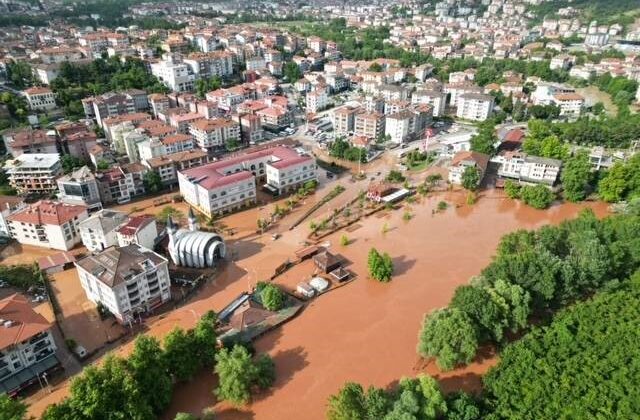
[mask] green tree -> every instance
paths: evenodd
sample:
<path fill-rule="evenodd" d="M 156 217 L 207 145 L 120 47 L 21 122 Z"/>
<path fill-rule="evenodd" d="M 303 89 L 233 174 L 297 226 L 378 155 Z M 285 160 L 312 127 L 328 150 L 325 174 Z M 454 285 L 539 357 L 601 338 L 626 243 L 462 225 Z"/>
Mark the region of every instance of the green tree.
<path fill-rule="evenodd" d="M 90 366 L 84 369 L 83 373 L 72 381 L 70 389 L 69 407 L 75 415 L 70 418 L 79 418 L 102 419 L 110 418 L 155 419 L 153 409 L 136 380 L 131 369 L 126 360 L 113 356 L 108 356 L 100 367 Z"/>
<path fill-rule="evenodd" d="M 389 282 L 393 274 L 393 262 L 391 258 L 387 253 L 381 254 L 374 248 L 371 248 L 368 255 L 368 260 L 367 264 L 370 277 L 381 282 Z"/>
<path fill-rule="evenodd" d="M 446 416 L 447 420 L 480 420 L 482 417 L 478 402 L 477 402 L 468 394 L 464 392 L 458 392 L 447 395 L 447 404 L 448 410 Z"/>
<path fill-rule="evenodd" d="M 555 198 L 555 194 L 547 187 L 543 185 L 539 184 L 534 186 L 523 186 L 520 191 L 520 195 L 523 201 L 528 205 L 537 209 L 545 209 L 549 207 L 552 203 Z"/>
<path fill-rule="evenodd" d="M 473 320 L 476 327 L 476 337 L 481 337 L 490 338 L 498 342 L 502 340 L 504 329 L 507 323 L 504 310 L 505 308 L 493 300 L 491 294 L 485 289 L 481 287 L 469 285 L 465 285 L 457 288 L 449 306 L 453 308 L 457 308 L 466 314 Z"/>
<path fill-rule="evenodd" d="M 495 152 L 494 144 L 498 141 L 495 131 L 495 127 L 496 123 L 492 118 L 481 123 L 477 134 L 473 136 L 470 141 L 470 147 L 472 151 L 483 153 L 489 155 L 493 155 Z"/>
<path fill-rule="evenodd" d="M 195 416 L 189 413 L 179 412 L 181 413 L 177 413 L 174 419 L 175 420 L 197 420 L 199 419 Z"/>
<path fill-rule="evenodd" d="M 368 70 L 372 72 L 382 72 L 383 70 L 383 68 L 379 63 L 375 62 L 370 65 Z"/>
<path fill-rule="evenodd" d="M 384 420 L 401 420 L 406 418 L 435 419 L 439 418 L 448 411 L 445 400 L 439 388 L 437 381 L 431 377 L 421 374 L 416 378 L 402 378 L 399 385 L 398 395 L 392 409 L 384 418 Z"/>
<path fill-rule="evenodd" d="M 330 420 L 367 420 L 367 406 L 364 391 L 361 385 L 353 382 L 347 382 L 339 392 L 335 395 L 330 396 L 327 417 Z"/>
<path fill-rule="evenodd" d="M 161 414 L 168 406 L 170 402 L 172 393 L 172 383 L 171 378 L 168 372 L 168 365 L 162 349 L 157 339 L 146 335 L 139 335 L 134 344 L 134 349 L 128 360 L 132 368 L 133 376 L 139 387 L 140 391 L 151 406 L 154 414 Z"/>
<path fill-rule="evenodd" d="M 193 330 L 194 339 L 198 357 L 202 366 L 212 366 L 215 362 L 215 358 L 217 343 L 217 336 L 216 332 L 217 316 L 214 311 L 207 311 L 199 320 Z"/>
<path fill-rule="evenodd" d="M 262 288 L 260 292 L 260 296 L 262 303 L 266 309 L 273 311 L 277 311 L 281 309 L 284 305 L 286 301 L 286 297 L 280 288 L 270 283 L 266 283 Z"/>
<path fill-rule="evenodd" d="M 223 348 L 216 355 L 216 362 L 215 371 L 218 375 L 219 379 L 219 386 L 215 392 L 218 398 L 229 401 L 237 405 L 243 405 L 248 403 L 251 398 L 251 390 L 254 385 L 270 385 L 273 381 L 273 365 L 267 361 L 268 356 L 261 356 L 258 363 L 254 363 L 250 353 L 244 346 L 238 345 L 234 345 L 233 349 Z"/>
<path fill-rule="evenodd" d="M 178 381 L 186 381 L 192 378 L 195 373 L 200 369 L 201 365 L 197 352 L 196 340 L 192 331 L 186 331 L 178 327 L 176 327 L 165 336 L 163 343 L 168 370 L 174 377 Z"/>
<path fill-rule="evenodd" d="M 152 193 L 156 193 L 162 190 L 163 187 L 161 178 L 158 172 L 152 170 L 148 170 L 150 171 L 145 172 L 143 176 L 143 183 L 146 191 Z"/>
<path fill-rule="evenodd" d="M 612 167 L 598 183 L 598 192 L 601 199 L 608 202 L 615 202 L 622 201 L 625 197 L 627 189 L 627 181 L 629 176 L 626 165 L 620 162 L 616 162 Z"/>
<path fill-rule="evenodd" d="M 23 420 L 27 418 L 27 406 L 23 402 L 16 399 L 11 399 L 8 395 L 3 393 L 4 394 L 0 394 L 0 420 Z"/>
<path fill-rule="evenodd" d="M 225 147 L 227 151 L 233 151 L 239 148 L 240 146 L 240 144 L 236 138 L 232 137 L 230 138 L 228 138 L 225 142 Z"/>
<path fill-rule="evenodd" d="M 466 189 L 470 191 L 474 191 L 478 188 L 480 180 L 480 174 L 479 169 L 474 166 L 467 166 L 463 172 L 461 179 L 462 186 Z"/>
<path fill-rule="evenodd" d="M 60 160 L 64 173 L 67 174 L 71 172 L 76 169 L 80 168 L 85 165 L 85 162 L 81 159 L 71 155 L 63 155 Z"/>
<path fill-rule="evenodd" d="M 426 316 L 419 336 L 418 353 L 424 357 L 435 357 L 439 367 L 444 370 L 451 370 L 459 363 L 469 363 L 475 355 L 478 347 L 478 341 L 476 335 L 476 328 L 472 320 L 462 311 L 456 308 L 445 308 L 437 310 Z"/>
<path fill-rule="evenodd" d="M 170 215 L 175 222 L 177 218 L 178 219 L 183 219 L 184 215 L 182 212 L 171 206 L 164 206 L 160 212 L 156 216 L 156 220 L 162 223 L 165 223 Z"/>
<path fill-rule="evenodd" d="M 283 70 L 283 74 L 287 79 L 290 83 L 294 83 L 302 77 L 302 73 L 297 63 L 293 62 L 294 61 L 289 61 L 284 65 Z"/>
<path fill-rule="evenodd" d="M 582 201 L 586 198 L 589 191 L 592 177 L 590 160 L 587 151 L 581 150 L 576 153 L 566 161 L 561 174 L 561 180 L 563 187 L 563 194 L 565 199 L 572 202 Z"/>

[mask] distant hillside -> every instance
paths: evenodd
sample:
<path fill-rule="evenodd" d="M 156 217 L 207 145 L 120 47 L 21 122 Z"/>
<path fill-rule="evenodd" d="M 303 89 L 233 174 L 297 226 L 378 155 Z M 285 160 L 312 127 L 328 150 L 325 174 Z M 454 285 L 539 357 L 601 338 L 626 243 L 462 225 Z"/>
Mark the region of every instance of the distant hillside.
<path fill-rule="evenodd" d="M 637 0 L 553 0 L 534 7 L 532 9 L 540 21 L 546 16 L 555 16 L 559 8 L 572 7 L 581 10 L 581 16 L 587 20 L 596 20 L 600 23 L 605 24 L 619 23 L 625 26 L 633 23 L 636 17 L 640 17 L 640 2 Z"/>

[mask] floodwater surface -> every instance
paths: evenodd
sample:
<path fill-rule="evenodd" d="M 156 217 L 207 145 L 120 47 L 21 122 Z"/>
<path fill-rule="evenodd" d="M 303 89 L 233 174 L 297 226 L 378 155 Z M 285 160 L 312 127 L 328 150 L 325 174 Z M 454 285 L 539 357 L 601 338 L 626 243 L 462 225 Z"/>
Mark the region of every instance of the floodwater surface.
<path fill-rule="evenodd" d="M 359 275 L 352 284 L 335 290 L 313 301 L 297 318 L 259 339 L 254 345 L 259 352 L 268 352 L 275 361 L 277 378 L 273 389 L 258 395 L 250 406 L 240 409 L 216 402 L 212 392 L 216 384 L 215 376 L 206 371 L 189 383 L 177 387 L 167 419 L 182 411 L 200 414 L 202 410 L 211 409 L 222 419 L 285 419 L 289 418 L 324 419 L 327 399 L 347 381 L 361 382 L 364 386 L 393 387 L 399 378 L 425 372 L 438 378 L 444 391 L 458 390 L 477 391 L 481 388 L 481 375 L 495 363 L 495 357 L 488 348 L 470 366 L 442 374 L 433 362 L 420 359 L 416 353 L 417 337 L 424 314 L 447 304 L 457 286 L 466 283 L 489 263 L 501 236 L 519 228 L 531 229 L 546 224 L 555 224 L 575 216 L 582 208 L 590 207 L 600 216 L 606 215 L 606 207 L 603 203 L 562 204 L 545 211 L 539 211 L 503 197 L 496 191 L 486 191 L 473 206 L 462 204 L 464 193 L 447 193 L 425 199 L 406 207 L 414 216 L 409 222 L 402 219 L 403 210 L 391 212 L 383 217 L 372 217 L 360 223 L 361 227 L 347 234 L 353 242 L 344 248 L 338 245 L 339 232 L 330 237 L 332 252 L 337 252 L 350 262 L 350 269 Z M 390 254 L 393 259 L 395 270 L 393 280 L 387 284 L 381 284 L 366 278 L 366 257 L 371 246 Z M 451 204 L 445 212 L 434 212 L 441 199 Z M 276 253 L 270 259 L 277 259 L 283 256 Z"/>

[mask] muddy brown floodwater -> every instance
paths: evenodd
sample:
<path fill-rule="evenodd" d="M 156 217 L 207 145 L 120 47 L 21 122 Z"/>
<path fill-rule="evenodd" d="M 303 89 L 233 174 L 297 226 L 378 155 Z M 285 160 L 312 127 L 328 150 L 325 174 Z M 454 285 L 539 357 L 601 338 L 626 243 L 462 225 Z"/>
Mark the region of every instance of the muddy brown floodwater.
<path fill-rule="evenodd" d="M 402 219 L 403 211 L 396 211 L 383 217 L 372 217 L 360 223 L 361 227 L 348 234 L 353 243 L 346 247 L 338 246 L 339 232 L 329 238 L 333 249 L 351 262 L 350 269 L 360 277 L 350 285 L 335 290 L 313 301 L 297 318 L 259 339 L 254 345 L 259 352 L 268 352 L 276 362 L 277 378 L 273 389 L 257 396 L 251 405 L 242 409 L 235 409 L 222 403 L 216 403 L 212 390 L 215 386 L 215 378 L 210 372 L 203 372 L 193 382 L 177 386 L 167 419 L 181 411 L 200 414 L 203 409 L 212 408 L 220 419 L 324 419 L 327 397 L 336 392 L 346 380 L 384 387 L 394 386 L 399 378 L 424 371 L 438 378 L 445 391 L 460 389 L 475 391 L 481 388 L 481 375 L 496 362 L 492 353 L 483 354 L 470 366 L 442 374 L 432 363 L 421 360 L 416 354 L 417 336 L 424 313 L 447 304 L 457 286 L 466 283 L 489 262 L 502 235 L 521 228 L 529 229 L 575 217 L 582 208 L 591 207 L 600 216 L 606 215 L 606 206 L 601 203 L 557 205 L 546 211 L 538 211 L 502 197 L 496 191 L 486 191 L 474 206 L 466 206 L 463 193 L 448 193 L 428 198 L 408 207 L 415 217 L 407 222 Z M 366 254 L 372 246 L 389 253 L 394 260 L 395 272 L 391 284 L 380 284 L 366 278 Z M 257 267 L 268 259 L 277 260 L 287 253 L 264 250 L 260 259 L 250 259 L 248 264 Z M 452 204 L 444 213 L 431 214 L 441 199 Z M 389 229 L 383 233 L 383 224 Z"/>

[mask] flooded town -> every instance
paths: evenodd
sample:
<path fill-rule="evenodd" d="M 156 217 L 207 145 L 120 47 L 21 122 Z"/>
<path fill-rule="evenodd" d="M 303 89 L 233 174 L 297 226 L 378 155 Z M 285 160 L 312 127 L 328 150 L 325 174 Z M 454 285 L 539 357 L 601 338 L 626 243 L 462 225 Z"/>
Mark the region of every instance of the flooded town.
<path fill-rule="evenodd" d="M 640 9 L 621 0 L 609 5 L 597 0 L 588 11 L 582 3 L 511 0 L 334 4 L 330 2 L 153 3 L 130 0 L 62 6 L 50 1 L 7 0 L 0 8 L 16 21 L 0 16 L 0 134 L 0 420 L 172 419 L 312 419 L 351 420 L 527 418 L 593 417 L 599 405 L 578 395 L 589 369 L 601 369 L 587 353 L 614 339 L 634 318 L 634 309 L 612 303 L 639 298 L 637 237 L 640 213 L 640 87 Z M 636 410 L 622 393 L 606 395 L 612 419 Z M 574 339 L 576 347 L 531 369 L 527 358 L 537 350 L 540 361 Z M 586 322 L 599 305 L 612 307 L 621 325 L 604 318 Z M 598 379 L 598 386 L 625 386 L 633 377 Z M 555 396 L 549 390 L 555 376 L 572 385 Z M 574 315 L 575 329 L 564 329 L 563 322 Z M 573 335 L 564 341 L 546 337 L 556 333 Z M 532 411 L 530 401 L 545 401 Z"/>

